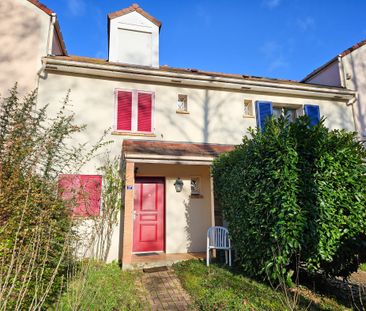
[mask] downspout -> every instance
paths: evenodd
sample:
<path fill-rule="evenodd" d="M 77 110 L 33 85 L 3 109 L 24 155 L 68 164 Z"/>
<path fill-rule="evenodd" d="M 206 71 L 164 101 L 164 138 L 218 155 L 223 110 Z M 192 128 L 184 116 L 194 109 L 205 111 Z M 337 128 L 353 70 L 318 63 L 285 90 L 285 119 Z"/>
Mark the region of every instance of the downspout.
<path fill-rule="evenodd" d="M 355 132 L 357 132 L 360 137 L 361 139 L 362 137 L 362 136 L 359 131 L 358 128 L 356 121 L 356 116 L 355 112 L 354 105 L 358 99 L 358 93 L 356 93 L 354 97 L 349 100 L 346 104 L 347 106 L 351 106 L 352 110 L 353 120 Z"/>
<path fill-rule="evenodd" d="M 46 50 L 46 56 L 51 55 L 52 53 L 52 49 L 53 41 L 54 31 L 56 20 L 56 13 L 52 13 L 50 17 L 50 24 L 49 28 L 48 35 Z M 38 70 L 37 75 L 36 87 L 37 93 L 38 94 L 39 85 L 40 83 L 39 81 L 43 72 L 45 71 L 46 66 L 46 62 L 42 60 L 42 65 L 40 69 Z"/>
<path fill-rule="evenodd" d="M 362 133 L 360 133 L 357 122 L 356 123 L 357 117 L 355 111 L 354 104 L 357 102 L 358 98 L 358 92 L 356 92 L 355 96 L 347 102 L 347 106 L 352 106 L 352 110 L 353 120 L 355 132 L 357 132 L 359 136 L 359 137 L 362 141 Z M 338 55 L 339 70 L 340 74 L 341 86 L 345 88 L 347 88 L 346 81 L 347 81 L 346 77 L 345 68 L 343 62 L 343 57 L 340 55 Z"/>
<path fill-rule="evenodd" d="M 47 48 L 47 56 L 50 55 L 52 55 L 52 49 L 54 33 L 55 26 L 56 20 L 56 13 L 52 13 L 51 16 L 51 20 L 49 32 Z"/>
<path fill-rule="evenodd" d="M 345 88 L 346 88 L 346 79 L 345 74 L 344 67 L 342 59 L 342 57 L 343 56 L 339 55 L 338 56 L 339 71 L 341 86 Z"/>

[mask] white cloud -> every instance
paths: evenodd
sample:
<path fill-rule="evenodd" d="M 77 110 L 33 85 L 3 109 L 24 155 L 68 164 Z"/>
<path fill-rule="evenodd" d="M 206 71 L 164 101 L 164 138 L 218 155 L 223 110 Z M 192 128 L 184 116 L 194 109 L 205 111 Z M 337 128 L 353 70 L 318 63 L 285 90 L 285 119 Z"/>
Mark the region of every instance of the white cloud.
<path fill-rule="evenodd" d="M 264 43 L 262 47 L 260 48 L 260 52 L 263 54 L 265 59 L 268 64 L 269 71 L 274 71 L 278 69 L 284 68 L 288 68 L 290 64 L 286 59 L 285 57 L 284 48 L 282 45 L 275 41 L 269 41 Z"/>
<path fill-rule="evenodd" d="M 289 62 L 284 59 L 283 56 L 279 56 L 277 59 L 273 59 L 269 64 L 269 71 L 274 71 L 278 69 L 284 68 L 288 68 L 290 64 L 289 63 Z"/>
<path fill-rule="evenodd" d="M 275 8 L 279 6 L 282 0 L 264 0 L 263 3 L 263 5 L 271 9 Z"/>
<path fill-rule="evenodd" d="M 84 14 L 86 7 L 84 0 L 68 0 L 67 4 L 68 8 L 68 9 L 72 15 L 76 16 L 80 16 Z"/>
<path fill-rule="evenodd" d="M 207 7 L 205 7 L 201 5 L 197 5 L 195 9 L 195 12 L 198 17 L 203 21 L 205 26 L 208 27 L 210 27 L 212 23 L 212 17 L 210 13 L 208 12 Z"/>
<path fill-rule="evenodd" d="M 314 28 L 315 26 L 315 21 L 312 17 L 308 16 L 309 17 L 302 18 L 298 18 L 296 22 L 297 26 L 303 31 L 306 31 Z"/>

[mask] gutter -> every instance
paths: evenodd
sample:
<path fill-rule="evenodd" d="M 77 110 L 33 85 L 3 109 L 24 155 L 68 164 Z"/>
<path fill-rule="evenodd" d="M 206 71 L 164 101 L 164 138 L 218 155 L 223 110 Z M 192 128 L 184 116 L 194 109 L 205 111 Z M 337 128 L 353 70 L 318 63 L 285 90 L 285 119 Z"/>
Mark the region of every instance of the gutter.
<path fill-rule="evenodd" d="M 124 159 L 130 162 L 139 163 L 145 163 L 168 164 L 172 164 L 205 165 L 211 165 L 215 157 L 203 156 L 184 156 L 162 155 L 158 155 L 130 153 L 124 153 Z"/>
<path fill-rule="evenodd" d="M 146 68 L 125 67 L 114 65 L 89 63 L 48 58 L 43 59 L 47 70 L 52 71 L 103 77 L 110 77 L 118 79 L 122 79 L 157 82 L 177 85 L 198 86 L 213 88 L 222 88 L 240 91 L 268 93 L 287 94 L 298 95 L 319 98 L 325 98 L 338 99 L 347 102 L 355 96 L 355 92 L 338 88 L 332 88 L 308 84 L 275 83 L 267 81 L 254 81 L 254 80 L 212 76 L 203 74 L 198 76 L 193 74 L 187 73 L 172 72 Z"/>

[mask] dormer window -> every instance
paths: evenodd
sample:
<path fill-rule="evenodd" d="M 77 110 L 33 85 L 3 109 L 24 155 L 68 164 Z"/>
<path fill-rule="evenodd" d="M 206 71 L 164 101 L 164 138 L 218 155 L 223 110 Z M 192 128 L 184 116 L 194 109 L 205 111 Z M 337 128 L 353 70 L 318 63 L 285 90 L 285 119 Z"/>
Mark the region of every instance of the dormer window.
<path fill-rule="evenodd" d="M 109 19 L 109 61 L 123 63 L 127 64 L 144 66 L 159 67 L 159 34 L 161 23 L 144 11 L 136 4 L 122 10 L 108 15 Z"/>

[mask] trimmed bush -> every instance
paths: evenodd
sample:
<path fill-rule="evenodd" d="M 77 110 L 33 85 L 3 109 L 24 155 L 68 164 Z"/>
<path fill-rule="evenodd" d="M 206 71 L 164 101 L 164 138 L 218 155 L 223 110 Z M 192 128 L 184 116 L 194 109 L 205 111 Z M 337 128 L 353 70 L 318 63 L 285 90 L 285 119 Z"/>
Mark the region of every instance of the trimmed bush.
<path fill-rule="evenodd" d="M 244 137 L 243 142 L 235 150 L 216 159 L 213 168 L 215 195 L 229 224 L 229 228 L 241 265 L 248 274 L 254 276 L 264 276 L 277 280 L 284 278 L 289 281 L 292 272 L 300 266 L 309 271 L 323 270 L 326 274 L 347 276 L 357 269 L 359 257 L 363 257 L 366 225 L 366 170 L 362 160 L 366 157 L 365 149 L 355 138 L 355 134 L 341 130 L 331 131 L 326 128 L 322 119 L 319 125 L 310 127 L 308 117 L 301 117 L 291 124 L 284 118 L 268 120 L 264 132 L 250 130 L 250 138 Z"/>

